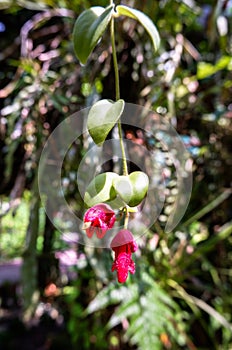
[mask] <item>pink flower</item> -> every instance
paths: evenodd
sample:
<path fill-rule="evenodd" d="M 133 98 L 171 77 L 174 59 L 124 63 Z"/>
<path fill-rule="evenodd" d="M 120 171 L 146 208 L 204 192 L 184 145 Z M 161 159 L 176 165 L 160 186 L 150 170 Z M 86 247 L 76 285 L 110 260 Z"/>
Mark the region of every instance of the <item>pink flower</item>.
<path fill-rule="evenodd" d="M 85 229 L 87 235 L 90 239 L 93 235 L 95 231 L 97 236 L 100 239 L 104 237 L 107 231 L 107 230 L 112 228 L 114 224 L 116 219 L 114 211 L 113 211 L 109 205 L 102 203 L 94 206 L 87 210 L 87 211 L 84 216 L 84 225 L 83 229 Z"/>
<path fill-rule="evenodd" d="M 136 251 L 139 248 L 134 240 L 132 233 L 129 230 L 123 229 L 116 234 L 111 243 L 111 247 L 115 253 L 115 259 L 112 266 L 112 272 L 116 270 L 117 270 L 117 274 L 118 282 L 120 283 L 124 283 L 128 277 L 128 273 L 134 274 L 135 272 L 135 264 L 131 257 L 132 253 Z"/>

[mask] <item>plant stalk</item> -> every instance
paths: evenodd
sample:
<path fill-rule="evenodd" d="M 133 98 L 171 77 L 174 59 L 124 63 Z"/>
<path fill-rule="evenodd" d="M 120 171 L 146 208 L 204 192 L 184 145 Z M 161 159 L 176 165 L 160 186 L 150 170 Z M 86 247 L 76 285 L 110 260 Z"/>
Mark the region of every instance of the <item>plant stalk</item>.
<path fill-rule="evenodd" d="M 115 78 L 115 95 L 116 101 L 120 99 L 120 93 L 119 72 L 117 59 L 117 55 L 115 42 L 114 25 L 114 19 L 112 16 L 110 29 L 111 37 L 112 53 L 114 70 Z M 123 175 L 126 176 L 128 175 L 128 171 L 126 155 L 123 139 L 121 122 L 120 118 L 117 124 L 120 143 L 120 145 L 122 156 Z M 125 207 L 124 228 L 127 229 L 129 218 L 129 213 L 127 209 L 127 207 Z M 110 0 L 110 4 L 113 4 L 113 0 Z"/>
<path fill-rule="evenodd" d="M 112 50 L 113 62 L 115 77 L 115 93 L 116 101 L 120 99 L 120 93 L 119 74 L 117 59 L 117 56 L 115 43 L 114 26 L 114 18 L 112 18 L 111 21 L 111 25 L 110 29 L 111 35 L 111 40 Z M 120 146 L 122 154 L 123 168 L 123 175 L 128 175 L 128 170 L 126 156 L 124 144 L 123 142 L 122 131 L 121 121 L 119 120 L 117 124 L 118 128 L 119 138 L 120 142 Z M 113 3 L 112 0 L 111 3 Z"/>

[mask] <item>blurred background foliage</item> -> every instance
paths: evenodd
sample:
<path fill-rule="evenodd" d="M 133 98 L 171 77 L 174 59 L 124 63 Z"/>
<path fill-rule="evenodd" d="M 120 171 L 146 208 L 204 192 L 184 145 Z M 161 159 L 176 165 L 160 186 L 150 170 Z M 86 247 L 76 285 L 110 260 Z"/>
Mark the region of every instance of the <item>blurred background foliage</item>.
<path fill-rule="evenodd" d="M 101 42 L 96 48 L 86 66 L 81 67 L 74 55 L 72 43 L 72 31 L 75 19 L 86 8 L 96 5 L 106 6 L 109 1 L 59 0 L 28 1 L 24 0 L 1 0 L 0 7 L 0 223 L 0 343 L 3 349 L 17 349 L 20 341 L 22 349 L 191 349 L 232 350 L 232 301 L 231 294 L 232 272 L 232 229 L 230 196 L 231 192 L 232 80 L 232 0 L 202 1 L 186 0 L 136 1 L 130 0 L 120 2 L 144 11 L 156 24 L 161 37 L 161 48 L 154 56 L 149 39 L 141 26 L 136 21 L 121 18 L 117 20 L 116 37 L 120 72 L 121 96 L 127 102 L 140 104 L 162 115 L 176 128 L 191 155 L 193 163 L 193 188 L 191 200 L 185 216 L 174 232 L 167 234 L 163 231 L 175 190 L 175 182 L 167 190 L 167 199 L 161 215 L 148 234 L 139 241 L 139 250 L 136 254 L 137 273 L 124 285 L 118 285 L 111 271 L 112 256 L 109 251 L 77 245 L 75 233 L 63 235 L 49 222 L 40 201 L 37 185 L 37 170 L 41 151 L 46 140 L 55 127 L 72 113 L 90 105 L 100 98 L 114 98 L 114 79 L 110 52 L 109 33 L 105 34 Z M 64 162 L 62 179 L 65 183 L 65 196 L 74 211 L 81 217 L 84 209 L 75 180 L 75 175 L 84 152 L 83 140 L 78 140 L 70 149 Z M 126 135 L 135 142 L 140 142 L 141 134 L 138 130 L 124 130 Z"/>

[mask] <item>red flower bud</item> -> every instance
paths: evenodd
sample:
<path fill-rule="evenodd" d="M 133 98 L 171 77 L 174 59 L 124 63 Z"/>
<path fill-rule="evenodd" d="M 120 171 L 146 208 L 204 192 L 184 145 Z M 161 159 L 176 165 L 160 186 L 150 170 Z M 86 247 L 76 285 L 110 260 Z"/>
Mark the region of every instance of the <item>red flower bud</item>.
<path fill-rule="evenodd" d="M 113 211 L 109 205 L 102 203 L 94 206 L 87 210 L 87 211 L 84 216 L 84 225 L 83 229 L 86 230 L 86 234 L 90 239 L 93 235 L 95 231 L 97 236 L 100 239 L 104 237 L 107 231 L 107 230 L 112 228 L 114 224 L 116 219 L 114 211 Z"/>
<path fill-rule="evenodd" d="M 135 264 L 131 257 L 133 252 L 135 252 L 138 248 L 138 247 L 134 239 L 132 234 L 129 230 L 123 229 L 116 234 L 111 243 L 111 247 L 115 253 L 115 259 L 112 266 L 112 272 L 116 270 L 117 270 L 117 274 L 118 282 L 120 283 L 124 283 L 128 277 L 128 273 L 134 274 L 135 272 Z"/>

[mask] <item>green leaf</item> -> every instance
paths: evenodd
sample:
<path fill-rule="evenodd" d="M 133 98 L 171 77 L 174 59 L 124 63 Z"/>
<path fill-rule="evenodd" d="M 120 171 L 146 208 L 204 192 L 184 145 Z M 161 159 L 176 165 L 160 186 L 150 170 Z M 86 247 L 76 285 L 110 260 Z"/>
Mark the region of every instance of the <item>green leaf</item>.
<path fill-rule="evenodd" d="M 221 70 L 225 69 L 229 69 L 230 63 L 231 65 L 232 60 L 230 56 L 222 56 L 216 63 L 215 65 L 205 62 L 199 62 L 197 66 L 197 78 L 200 79 L 204 79 L 216 73 Z"/>
<path fill-rule="evenodd" d="M 119 305 L 116 309 L 106 326 L 107 330 L 113 329 L 114 327 L 123 322 L 123 320 L 128 319 L 130 325 L 124 335 L 131 345 L 136 345 L 136 348 L 143 349 L 163 349 L 163 345 L 160 339 L 160 334 L 164 332 L 171 338 L 171 336 L 178 338 L 180 329 L 182 329 L 184 320 L 180 309 L 178 305 L 169 295 L 166 291 L 161 288 L 157 283 L 152 280 L 151 276 L 147 276 L 145 271 L 143 271 L 140 283 L 141 283 L 137 288 L 136 293 L 131 294 L 131 288 L 135 288 L 135 284 L 130 285 L 130 293 L 126 298 L 124 297 Z M 109 299 L 110 292 L 108 293 L 108 301 Z M 119 290 L 117 294 L 120 294 L 121 290 Z M 98 297 L 95 298 L 95 304 Z M 185 336 L 184 331 L 182 336 Z"/>
<path fill-rule="evenodd" d="M 112 183 L 116 193 L 123 202 L 131 207 L 134 207 L 141 203 L 142 201 L 145 197 L 147 193 L 149 185 L 149 181 L 148 176 L 144 173 L 140 171 L 134 171 L 136 172 L 132 172 L 130 175 L 124 176 L 119 176 L 114 179 Z"/>
<path fill-rule="evenodd" d="M 73 35 L 74 50 L 77 57 L 83 65 L 86 63 L 89 56 L 93 50 L 104 33 L 110 20 L 111 19 L 114 5 L 105 8 L 98 6 L 92 7 L 81 14 L 77 19 L 74 26 Z"/>
<path fill-rule="evenodd" d="M 133 194 L 131 197 L 129 203 L 128 201 L 129 206 L 133 207 L 138 205 L 138 204 L 142 202 L 142 201 L 145 197 L 148 190 L 149 185 L 149 181 L 148 176 L 144 173 L 140 171 L 134 171 L 136 172 L 132 172 L 129 176 L 129 179 L 133 189 Z"/>
<path fill-rule="evenodd" d="M 111 172 L 107 172 L 98 175 L 91 181 L 86 190 L 86 192 L 84 198 L 84 202 L 85 202 L 87 206 L 91 207 L 99 203 L 105 202 L 109 200 L 113 200 L 116 196 L 115 192 L 112 186 L 112 181 L 119 176 L 115 173 Z"/>
<path fill-rule="evenodd" d="M 130 181 L 128 176 L 119 176 L 113 180 L 113 185 L 117 193 L 120 197 L 125 203 L 129 203 L 130 200 L 133 194 L 133 190 L 132 185 Z"/>
<path fill-rule="evenodd" d="M 92 106 L 89 112 L 87 124 L 88 130 L 95 143 L 100 146 L 105 140 L 107 136 L 116 123 L 120 117 L 124 109 L 125 104 L 123 100 L 118 100 L 117 102 L 113 102 L 108 100 L 100 100 Z"/>
<path fill-rule="evenodd" d="M 138 10 L 122 5 L 118 5 L 116 8 L 117 13 L 120 15 L 124 15 L 131 18 L 135 19 L 140 22 L 141 25 L 143 26 L 150 36 L 152 40 L 153 44 L 155 50 L 157 50 L 160 44 L 160 37 L 156 27 L 150 18 L 142 12 Z"/>
<path fill-rule="evenodd" d="M 148 188 L 149 184 L 149 180 L 147 175 L 144 173 L 140 171 L 136 171 L 129 174 L 131 175 L 125 176 L 119 176 L 114 179 L 113 180 L 113 186 L 116 192 L 119 196 L 125 203 L 131 207 L 134 207 L 141 203 L 144 198 L 145 198 Z"/>
<path fill-rule="evenodd" d="M 105 309 L 110 305 L 114 305 L 126 300 L 128 301 L 133 300 L 137 297 L 138 299 L 138 289 L 136 285 L 131 285 L 129 290 L 127 287 L 118 285 L 113 282 L 114 283 L 110 283 L 104 288 L 103 288 L 89 304 L 86 310 L 85 309 L 85 314 L 91 314 L 100 310 L 104 310 Z"/>
<path fill-rule="evenodd" d="M 216 71 L 215 66 L 209 63 L 203 62 L 199 62 L 197 66 L 197 78 L 200 79 L 204 79 L 208 77 L 209 76 L 213 75 Z"/>

